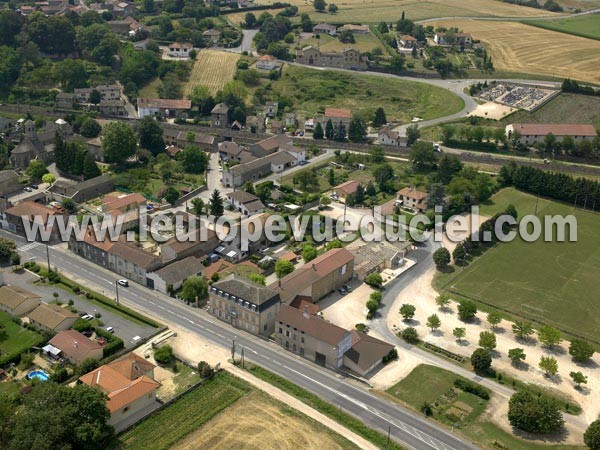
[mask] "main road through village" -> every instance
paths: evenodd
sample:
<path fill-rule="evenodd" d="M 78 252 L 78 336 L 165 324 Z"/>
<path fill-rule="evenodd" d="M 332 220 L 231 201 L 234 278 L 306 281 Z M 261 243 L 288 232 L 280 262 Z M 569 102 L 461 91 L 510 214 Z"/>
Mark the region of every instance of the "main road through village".
<path fill-rule="evenodd" d="M 355 382 L 350 382 L 344 377 L 285 351 L 274 343 L 263 340 L 218 321 L 203 310 L 195 309 L 167 296 L 132 282 L 130 287 L 119 289 L 120 302 L 161 321 L 197 334 L 221 347 L 231 348 L 234 338 L 238 351 L 244 347 L 245 358 L 295 383 L 301 387 L 358 418 L 367 425 L 385 434 L 389 432 L 392 439 L 407 447 L 420 450 L 443 449 L 469 450 L 477 448 L 461 438 L 408 410 L 372 394 Z M 92 289 L 102 291 L 110 296 L 113 292 L 117 275 L 73 254 L 62 246 L 49 248 L 51 266 L 81 282 Z M 46 245 L 37 243 L 28 243 L 25 239 L 2 230 L 0 236 L 13 239 L 22 253 L 23 260 L 35 257 L 40 262 L 46 262 Z"/>

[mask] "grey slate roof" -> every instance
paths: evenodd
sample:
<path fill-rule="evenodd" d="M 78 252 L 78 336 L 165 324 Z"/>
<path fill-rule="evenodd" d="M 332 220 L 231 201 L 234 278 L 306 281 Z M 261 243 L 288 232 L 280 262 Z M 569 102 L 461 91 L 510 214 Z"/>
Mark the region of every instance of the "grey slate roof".
<path fill-rule="evenodd" d="M 213 284 L 212 287 L 249 302 L 260 305 L 276 297 L 280 297 L 278 293 L 271 289 L 257 284 L 249 280 L 239 278 L 233 277 Z"/>

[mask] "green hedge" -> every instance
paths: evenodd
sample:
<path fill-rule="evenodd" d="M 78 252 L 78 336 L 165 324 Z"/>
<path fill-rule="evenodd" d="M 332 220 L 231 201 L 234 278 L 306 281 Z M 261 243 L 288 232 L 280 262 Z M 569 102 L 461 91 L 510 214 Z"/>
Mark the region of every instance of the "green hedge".
<path fill-rule="evenodd" d="M 101 328 L 96 328 L 96 335 L 105 338 L 109 343 L 103 347 L 103 357 L 105 358 L 114 354 L 120 350 L 124 348 L 124 344 L 123 340 Z"/>

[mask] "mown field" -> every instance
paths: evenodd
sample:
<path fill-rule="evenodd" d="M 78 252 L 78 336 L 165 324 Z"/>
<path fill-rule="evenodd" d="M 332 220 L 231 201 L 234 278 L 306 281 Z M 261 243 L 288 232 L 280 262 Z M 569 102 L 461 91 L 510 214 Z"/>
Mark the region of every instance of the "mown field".
<path fill-rule="evenodd" d="M 329 449 L 357 449 L 351 442 L 308 417 L 294 410 L 253 388 L 245 382 L 226 372 L 221 372 L 212 379 L 162 410 L 154 414 L 120 437 L 114 448 L 147 450 L 186 449 L 231 449 L 235 448 L 292 450 L 303 448 L 312 450 Z"/>
<path fill-rule="evenodd" d="M 547 29 L 600 40 L 600 15 L 596 14 L 591 14 L 582 16 L 570 18 L 551 20 L 527 21 L 525 23 Z"/>
<path fill-rule="evenodd" d="M 435 22 L 436 26 L 456 27 L 473 34 L 474 38 L 482 41 L 492 58 L 496 70 L 515 73 L 525 73 L 560 78 L 570 78 L 593 83 L 600 83 L 600 42 L 598 41 L 539 28 L 516 22 L 485 21 L 471 20 L 448 20 L 450 21 Z"/>
<path fill-rule="evenodd" d="M 501 210 L 510 203 L 516 206 L 519 216 L 534 213 L 537 204 L 537 216 L 543 220 L 544 215 L 574 215 L 577 220 L 577 243 L 545 242 L 541 239 L 530 244 L 518 238 L 509 243 L 500 244 L 464 268 L 449 276 L 437 286 L 444 286 L 447 291 L 496 306 L 517 315 L 557 326 L 567 332 L 597 341 L 600 334 L 600 289 L 597 282 L 597 275 L 600 270 L 600 243 L 596 237 L 600 224 L 600 216 L 594 212 L 575 210 L 569 205 L 543 199 L 536 200 L 534 196 L 511 189 L 498 192 L 481 210 L 482 214 L 489 215 Z"/>
<path fill-rule="evenodd" d="M 412 0 L 347 0 L 335 4 L 340 8 L 336 14 L 320 13 L 315 11 L 311 1 L 305 0 L 290 0 L 289 3 L 299 6 L 299 13 L 308 13 L 313 21 L 317 22 L 344 23 L 353 22 L 372 23 L 397 21 L 401 15 L 402 11 L 405 11 L 406 17 L 413 20 L 419 20 L 444 17 L 535 17 L 548 16 L 554 14 L 547 11 L 514 5 L 494 0 L 471 0 L 467 2 L 459 0 L 431 0 L 420 2 L 416 2 Z M 257 0 L 256 4 L 273 4 L 276 0 Z"/>
<path fill-rule="evenodd" d="M 311 116 L 329 106 L 337 108 L 347 108 L 371 118 L 378 106 L 384 107 L 388 121 L 410 122 L 412 118 L 417 116 L 426 120 L 459 112 L 464 106 L 462 99 L 449 91 L 422 83 L 357 73 L 310 69 L 286 65 L 282 78 L 272 83 L 271 95 L 275 98 L 282 96 L 291 99 L 294 109 L 300 117 Z"/>
<path fill-rule="evenodd" d="M 198 53 L 188 81 L 185 86 L 184 91 L 185 96 L 189 95 L 195 86 L 199 85 L 206 86 L 213 95 L 217 93 L 227 82 L 232 80 L 236 70 L 236 64 L 240 57 L 240 54 L 211 50 L 203 50 Z"/>

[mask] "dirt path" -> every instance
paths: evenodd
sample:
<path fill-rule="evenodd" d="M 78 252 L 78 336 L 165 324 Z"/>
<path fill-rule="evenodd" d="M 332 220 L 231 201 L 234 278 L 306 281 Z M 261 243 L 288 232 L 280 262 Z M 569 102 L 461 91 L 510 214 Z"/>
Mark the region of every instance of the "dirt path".
<path fill-rule="evenodd" d="M 266 382 L 255 377 L 248 372 L 229 363 L 230 353 L 225 349 L 216 346 L 196 335 L 171 326 L 171 329 L 177 333 L 177 337 L 169 339 L 169 343 L 173 348 L 174 352 L 177 357 L 191 364 L 195 365 L 202 360 L 206 361 L 212 365 L 220 364 L 223 368 L 257 388 L 265 392 L 276 399 L 308 416 L 349 440 L 362 449 L 377 450 L 377 447 L 333 420 L 324 415 L 292 396 Z"/>
<path fill-rule="evenodd" d="M 582 406 L 583 412 L 580 416 L 567 416 L 571 429 L 567 439 L 569 443 L 581 443 L 582 434 L 588 424 L 597 419 L 600 413 L 600 359 L 597 354 L 591 363 L 585 366 L 581 366 L 574 363 L 568 353 L 568 343 L 563 343 L 555 350 L 551 351 L 542 347 L 537 341 L 525 344 L 516 340 L 512 332 L 510 322 L 504 320 L 494 331 L 497 338 L 497 346 L 494 352 L 493 367 L 524 381 L 533 383 L 557 390 L 571 397 Z M 475 321 L 467 324 L 459 320 L 454 301 L 447 310 L 441 311 L 435 303 L 437 292 L 430 286 L 437 269 L 433 268 L 403 291 L 396 299 L 391 313 L 388 317 L 388 327 L 395 325 L 401 328 L 412 326 L 417 329 L 422 339 L 453 352 L 468 357 L 478 346 L 479 332 L 492 330 L 484 313 L 479 312 Z M 537 367 L 542 355 L 551 356 L 557 359 L 559 367 L 559 375 L 550 379 Z M 514 348 L 523 348 L 527 356 L 525 363 L 522 367 L 517 368 L 513 366 L 507 356 L 508 350 Z M 588 378 L 588 384 L 584 390 L 575 389 L 569 375 L 570 371 L 582 371 Z M 409 303 L 416 306 L 416 316 L 409 322 L 403 322 L 398 310 L 403 303 Z M 428 317 L 436 313 L 443 323 L 438 331 L 432 333 L 425 325 Z M 466 336 L 460 344 L 454 339 L 452 332 L 455 327 L 466 328 Z M 499 421 L 504 428 L 508 428 L 508 423 Z M 385 378 L 382 382 L 377 375 L 378 382 L 385 385 Z M 389 379 L 391 385 L 399 380 Z"/>

